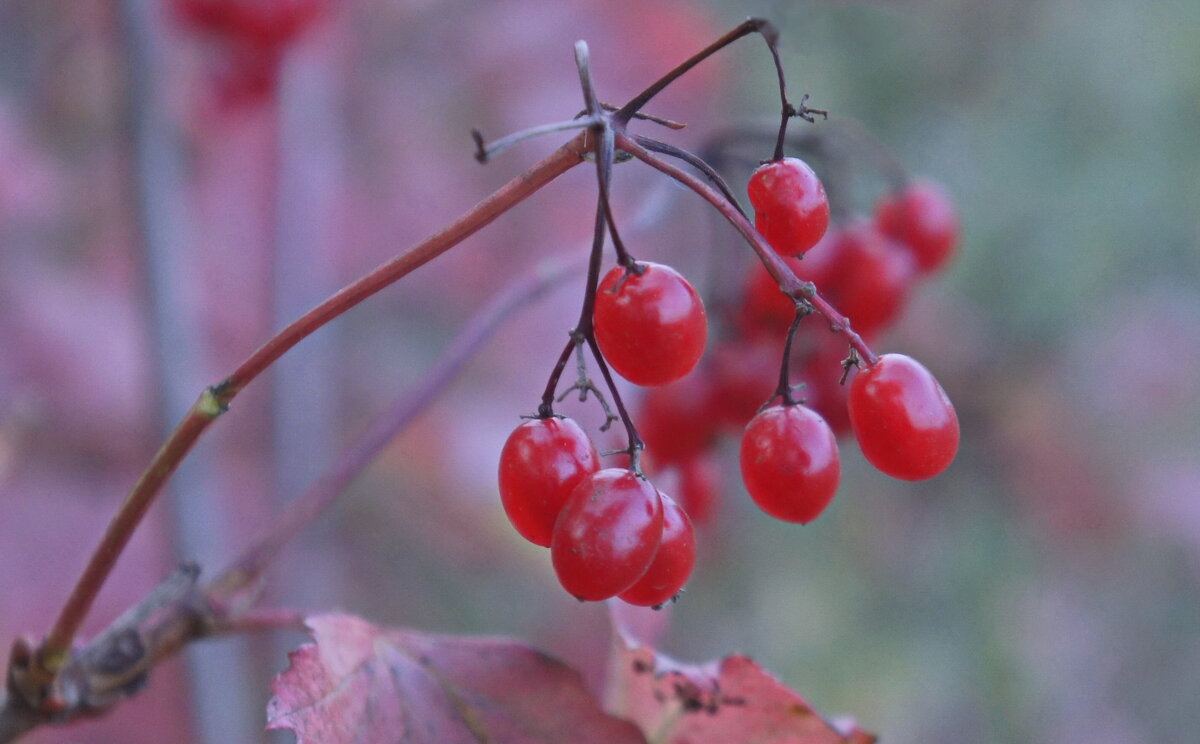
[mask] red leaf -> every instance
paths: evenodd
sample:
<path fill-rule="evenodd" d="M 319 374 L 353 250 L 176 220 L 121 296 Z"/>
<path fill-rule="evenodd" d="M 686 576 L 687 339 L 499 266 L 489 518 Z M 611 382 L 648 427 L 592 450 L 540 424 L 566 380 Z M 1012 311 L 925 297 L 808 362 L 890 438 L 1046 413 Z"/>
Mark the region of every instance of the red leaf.
<path fill-rule="evenodd" d="M 618 627 L 613 673 L 610 683 L 610 710 L 637 723 L 644 733 L 660 744 L 725 744 L 732 741 L 759 744 L 874 744 L 876 737 L 862 731 L 851 721 L 831 723 L 812 709 L 806 701 L 746 656 L 735 655 L 700 665 L 683 665 L 646 647 L 638 647 Z"/>
<path fill-rule="evenodd" d="M 607 744 L 646 744 L 634 725 L 606 715 L 584 688 L 577 673 L 556 660 L 516 642 L 490 638 L 459 638 L 377 627 L 350 615 L 321 615 L 307 619 L 316 643 L 303 645 L 290 654 L 291 665 L 272 684 L 274 696 L 268 706 L 268 728 L 293 730 L 300 744 L 390 741 L 437 744 L 492 742 L 506 744 L 565 742 Z"/>

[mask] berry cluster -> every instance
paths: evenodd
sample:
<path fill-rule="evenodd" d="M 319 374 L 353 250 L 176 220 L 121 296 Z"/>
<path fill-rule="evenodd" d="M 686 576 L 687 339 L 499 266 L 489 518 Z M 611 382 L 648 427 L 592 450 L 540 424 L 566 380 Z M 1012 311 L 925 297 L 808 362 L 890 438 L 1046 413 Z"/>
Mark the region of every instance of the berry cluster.
<path fill-rule="evenodd" d="M 577 119 L 527 130 L 529 134 L 585 126 L 600 185 L 595 230 L 581 314 L 544 390 L 536 415 L 518 426 L 503 446 L 499 467 L 500 498 L 514 529 L 531 542 L 550 549 L 553 567 L 563 588 L 582 601 L 618 597 L 631 604 L 657 607 L 675 598 L 692 572 L 696 551 L 693 523 L 710 519 L 718 470 L 711 447 L 723 428 L 741 428 L 740 473 L 751 498 L 767 515 L 802 524 L 816 519 L 835 497 L 841 475 L 837 435 L 852 429 L 867 459 L 886 474 L 909 480 L 930 478 L 947 468 L 957 452 L 959 429 L 953 406 L 933 376 L 917 362 L 901 354 L 874 355 L 867 342 L 896 319 L 916 279 L 946 264 L 958 236 L 953 207 L 937 186 L 907 179 L 878 205 L 875 218 L 831 226 L 830 205 L 822 183 L 806 162 L 783 155 L 788 119 L 825 113 L 789 103 L 779 68 L 782 115 L 773 158 L 753 172 L 748 185 L 754 228 L 721 176 L 701 158 L 665 143 L 625 133 L 630 120 L 638 116 L 669 126 L 671 122 L 637 113 L 650 97 L 705 56 L 742 35 L 760 31 L 774 52 L 774 32 L 753 19 L 685 63 L 622 108 L 603 107 L 591 86 L 586 46 L 575 47 L 587 108 Z M 727 331 L 703 364 L 710 323 L 701 297 L 685 278 L 667 265 L 634 260 L 619 235 L 608 195 L 617 149 L 641 159 L 696 190 L 738 228 L 760 258 L 737 308 L 716 314 Z M 620 420 L 629 444 L 617 453 L 628 458 L 628 466 L 603 468 L 592 440 L 575 422 L 554 412 L 560 378 L 573 355 L 577 358 L 578 380 L 566 390 L 596 397 L 608 416 L 602 430 Z M 642 467 L 643 449 L 652 474 L 671 468 L 678 470 L 679 503 L 652 485 Z M 635 418 L 625 407 L 610 371 L 648 389 Z M 480 162 L 527 135 L 521 132 L 488 145 L 475 133 Z M 832 330 L 796 339 L 804 316 L 822 314 Z M 707 176 L 710 186 L 654 156 L 651 151 L 679 158 Z M 585 346 L 597 366 L 617 413 L 586 371 Z M 797 363 L 808 383 L 803 399 L 796 399 L 791 372 Z M 601 277 L 602 255 L 610 237 L 617 265 Z M 784 335 L 782 360 L 775 344 Z"/>
<path fill-rule="evenodd" d="M 501 500 L 509 519 L 522 537 L 551 550 L 552 562 L 562 587 L 581 600 L 599 601 L 616 596 L 635 606 L 661 606 L 675 597 L 689 577 L 695 560 L 694 530 L 688 514 L 673 500 L 650 484 L 637 466 L 638 442 L 628 452 L 635 458 L 633 468 L 600 468 L 598 452 L 586 433 L 572 420 L 547 413 L 519 425 L 506 441 L 500 457 L 499 476 Z M 663 385 L 683 378 L 695 367 L 703 353 L 707 337 L 707 320 L 701 299 L 691 284 L 673 269 L 661 264 L 631 262 L 628 267 L 616 266 L 599 283 L 593 299 L 592 325 L 602 358 L 625 378 L 639 385 Z"/>
<path fill-rule="evenodd" d="M 816 518 L 831 501 L 837 488 L 839 465 L 836 437 L 853 432 L 869 462 L 897 479 L 918 480 L 934 477 L 949 465 L 958 447 L 958 422 L 951 403 L 932 375 L 916 361 L 898 354 L 883 355 L 855 374 L 863 359 L 848 355 L 844 337 L 821 328 L 795 339 L 785 360 L 803 381 L 803 406 L 787 397 L 793 387 L 781 378 L 776 342 L 797 319 L 797 300 L 781 292 L 777 281 L 756 262 L 736 306 L 728 310 L 730 331 L 695 373 L 678 383 L 648 390 L 637 414 L 652 468 L 677 472 L 679 498 L 699 525 L 712 518 L 720 471 L 712 448 L 723 431 L 742 431 L 741 474 L 748 493 L 765 512 L 781 520 L 806 523 Z M 762 164 L 751 176 L 748 189 L 757 229 L 799 278 L 810 282 L 853 323 L 854 330 L 865 340 L 873 340 L 897 319 L 919 279 L 943 268 L 953 253 L 958 231 L 953 205 L 943 190 L 932 182 L 914 179 L 879 201 L 873 219 L 859 218 L 842 225 L 829 225 L 829 208 L 821 182 L 807 164 L 794 157 Z M 764 399 L 782 398 L 782 405 L 762 408 Z"/>

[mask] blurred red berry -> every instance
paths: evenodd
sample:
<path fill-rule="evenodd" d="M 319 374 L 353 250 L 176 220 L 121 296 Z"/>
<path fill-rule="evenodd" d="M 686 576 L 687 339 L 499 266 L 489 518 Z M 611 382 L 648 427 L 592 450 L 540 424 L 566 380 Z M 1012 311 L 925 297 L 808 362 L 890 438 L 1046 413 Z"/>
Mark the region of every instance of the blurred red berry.
<path fill-rule="evenodd" d="M 175 11 L 186 21 L 199 30 L 221 36 L 231 42 L 247 44 L 260 49 L 279 49 L 287 45 L 311 26 L 330 4 L 329 0 L 174 0 Z"/>
<path fill-rule="evenodd" d="M 702 526 L 711 523 L 716 511 L 721 485 L 721 472 L 719 460 L 713 452 L 700 452 L 678 464 L 678 500 L 695 525 Z"/>
<path fill-rule="evenodd" d="M 747 339 L 723 343 L 713 352 L 711 368 L 713 377 L 711 410 L 721 422 L 740 431 L 768 400 L 778 386 L 782 348 L 781 336 L 761 340 Z"/>
<path fill-rule="evenodd" d="M 699 369 L 681 379 L 666 385 L 650 388 L 643 397 L 635 419 L 638 431 L 647 446 L 646 453 L 657 466 L 664 466 L 677 463 L 693 456 L 707 447 L 715 438 L 719 422 L 711 407 L 713 397 L 711 379 L 704 369 Z"/>
<path fill-rule="evenodd" d="M 822 288 L 822 295 L 850 320 L 854 330 L 867 337 L 872 337 L 882 331 L 896 319 L 905 306 L 917 276 L 914 263 L 909 253 L 879 232 L 871 222 L 857 221 L 838 230 L 835 271 L 836 277 Z"/>
<path fill-rule="evenodd" d="M 951 257 L 958 241 L 959 228 L 957 214 L 952 200 L 939 184 L 927 180 L 913 180 L 900 191 L 882 199 L 876 208 L 876 221 L 880 230 L 905 246 L 912 254 L 920 271 L 924 273 L 932 272 L 942 267 Z"/>

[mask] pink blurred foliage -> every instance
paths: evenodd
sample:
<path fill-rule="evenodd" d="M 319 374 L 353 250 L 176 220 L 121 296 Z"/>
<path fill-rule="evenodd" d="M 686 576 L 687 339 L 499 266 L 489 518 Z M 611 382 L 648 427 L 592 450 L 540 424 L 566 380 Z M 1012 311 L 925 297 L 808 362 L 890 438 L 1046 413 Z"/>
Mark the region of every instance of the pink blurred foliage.
<path fill-rule="evenodd" d="M 1163 538 L 1186 547 L 1195 565 L 1200 568 L 1200 462 L 1196 448 L 1200 437 L 1200 330 L 1200 293 L 1195 288 L 1164 282 L 1133 290 L 1113 302 L 1122 309 L 1117 317 L 1101 318 L 1075 335 L 1064 358 L 1064 367 L 1072 371 L 1068 397 L 1090 435 L 1090 444 L 1102 452 L 1115 476 L 1121 506 L 1139 528 L 1155 538 Z"/>

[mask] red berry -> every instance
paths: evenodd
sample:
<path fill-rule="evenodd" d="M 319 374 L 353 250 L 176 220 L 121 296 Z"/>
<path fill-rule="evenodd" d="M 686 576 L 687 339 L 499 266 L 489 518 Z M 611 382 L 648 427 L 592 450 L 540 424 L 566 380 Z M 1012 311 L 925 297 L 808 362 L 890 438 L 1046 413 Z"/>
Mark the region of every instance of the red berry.
<path fill-rule="evenodd" d="M 937 183 L 925 180 L 916 180 L 908 183 L 902 190 L 881 200 L 876 209 L 876 220 L 880 230 L 906 246 L 911 252 L 920 270 L 925 273 L 937 270 L 949 260 L 957 243 L 959 229 L 956 211 L 951 199 Z"/>
<path fill-rule="evenodd" d="M 805 358 L 798 376 L 804 381 L 803 396 L 806 405 L 814 410 L 824 419 L 837 437 L 850 432 L 851 428 L 848 410 L 848 398 L 849 384 L 840 384 L 844 370 L 840 363 L 849 353 L 843 337 L 826 332 L 811 354 Z M 856 375 L 856 368 L 851 368 L 848 377 L 848 382 Z"/>
<path fill-rule="evenodd" d="M 773 337 L 786 331 L 794 318 L 795 304 L 793 300 L 780 291 L 778 283 L 757 261 L 751 269 L 745 287 L 739 319 L 745 332 L 751 334 L 764 333 Z M 830 229 L 820 241 L 801 258 L 784 257 L 783 260 L 800 280 L 813 282 L 827 298 L 838 279 L 840 247 L 840 230 Z"/>
<path fill-rule="evenodd" d="M 329 4 L 328 0 L 174 0 L 175 10 L 196 28 L 223 36 L 232 42 L 249 44 L 262 49 L 283 47 L 307 29 Z"/>
<path fill-rule="evenodd" d="M 954 459 L 959 443 L 959 425 L 955 410 L 943 389 L 929 371 L 917 361 L 900 354 L 886 354 L 879 357 L 876 363 L 861 370 L 850 384 L 849 411 L 853 431 L 867 460 L 884 473 L 903 480 L 921 480 L 930 478 L 944 471 Z"/>
<path fill-rule="evenodd" d="M 741 443 L 740 460 L 743 480 L 749 493 L 758 506 L 769 515 L 787 522 L 808 523 L 820 515 L 832 500 L 836 492 L 840 475 L 840 460 L 835 437 L 826 423 L 817 413 L 802 405 L 773 406 L 757 414 L 746 427 Z"/>
<path fill-rule="evenodd" d="M 741 430 L 771 396 L 778 385 L 780 370 L 780 351 L 778 337 L 770 340 L 744 340 L 719 345 L 712 356 L 712 366 L 714 377 L 713 399 L 709 409 L 724 424 Z"/>
<path fill-rule="evenodd" d="M 668 385 L 650 388 L 642 399 L 639 414 L 635 418 L 639 432 L 646 444 L 646 452 L 657 466 L 670 465 L 690 457 L 708 447 L 716 436 L 718 423 L 709 408 L 712 397 L 712 380 L 702 369 Z"/>
<path fill-rule="evenodd" d="M 695 563 L 695 540 L 693 527 L 687 513 L 669 497 L 659 492 L 663 509 L 663 524 L 661 540 L 658 550 L 649 567 L 640 579 L 628 589 L 618 594 L 619 598 L 630 604 L 640 606 L 660 606 L 669 601 L 677 595 L 689 578 Z"/>
<path fill-rule="evenodd" d="M 663 529 L 663 513 L 662 502 L 655 488 L 644 479 L 625 469 L 609 468 L 590 475 L 575 488 L 559 516 L 554 528 L 551 549 L 552 563 L 561 585 L 572 595 L 582 600 L 598 601 L 613 597 L 631 587 L 648 569 L 658 549 Z"/>
<path fill-rule="evenodd" d="M 662 385 L 681 378 L 693 369 L 703 353 L 707 337 L 707 322 L 702 301 L 693 287 L 671 267 L 655 263 L 639 263 L 633 272 L 619 266 L 611 270 L 598 285 L 593 314 L 595 337 L 605 358 L 614 370 L 633 383 L 647 386 Z"/>
<path fill-rule="evenodd" d="M 777 282 L 762 265 L 755 262 L 745 285 L 739 317 L 742 327 L 748 334 L 775 336 L 786 331 L 795 316 L 795 302 L 781 291 Z M 784 262 L 799 276 L 805 261 L 785 256 Z"/>
<path fill-rule="evenodd" d="M 501 452 L 499 467 L 499 490 L 504 509 L 514 528 L 526 539 L 536 544 L 547 547 L 551 545 L 552 532 L 558 516 L 575 487 L 586 477 L 599 469 L 599 457 L 591 440 L 575 421 L 567 417 L 526 420 L 510 434 Z"/>
<path fill-rule="evenodd" d="M 796 158 L 786 158 L 763 164 L 752 173 L 748 186 L 748 194 L 755 211 L 755 227 L 780 255 L 791 256 L 802 255 L 819 241 L 826 231 L 829 221 L 829 205 L 823 186 L 811 168 L 803 161 Z"/>
<path fill-rule="evenodd" d="M 907 251 L 884 236 L 870 222 L 860 221 L 847 226 L 839 231 L 835 275 L 823 288 L 823 296 L 849 318 L 855 331 L 867 337 L 875 335 L 893 322 L 905 306 L 916 277 L 913 260 Z"/>
<path fill-rule="evenodd" d="M 711 522 L 715 512 L 720 490 L 721 466 L 713 452 L 701 452 L 678 464 L 678 491 L 679 503 L 689 516 L 695 526 L 703 526 Z"/>

